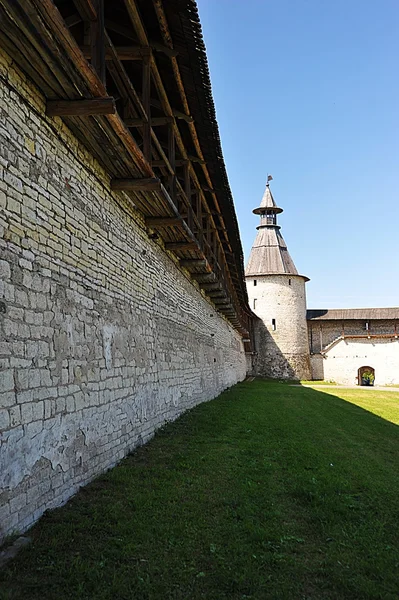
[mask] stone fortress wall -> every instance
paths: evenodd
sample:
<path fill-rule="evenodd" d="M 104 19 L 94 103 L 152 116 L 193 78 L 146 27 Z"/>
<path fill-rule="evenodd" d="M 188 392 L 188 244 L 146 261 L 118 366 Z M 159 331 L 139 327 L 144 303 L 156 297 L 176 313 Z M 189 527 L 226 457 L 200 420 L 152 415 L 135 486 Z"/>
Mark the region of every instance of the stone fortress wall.
<path fill-rule="evenodd" d="M 246 360 L 241 337 L 214 308 L 157 242 L 148 239 L 142 218 L 120 194 L 110 193 L 109 177 L 60 120 L 44 117 L 45 100 L 14 66 L 9 56 L 0 53 L 0 504 L 0 539 L 14 531 L 25 531 L 45 510 L 62 504 L 83 485 L 122 459 L 128 452 L 151 437 L 157 428 L 192 406 L 212 398 L 246 376 Z"/>
<path fill-rule="evenodd" d="M 286 379 L 311 379 L 309 351 L 307 337 L 305 279 L 297 275 L 270 275 L 264 276 L 247 276 L 246 280 L 250 307 L 261 320 L 254 322 L 256 353 L 254 357 L 253 373 L 257 375 Z"/>

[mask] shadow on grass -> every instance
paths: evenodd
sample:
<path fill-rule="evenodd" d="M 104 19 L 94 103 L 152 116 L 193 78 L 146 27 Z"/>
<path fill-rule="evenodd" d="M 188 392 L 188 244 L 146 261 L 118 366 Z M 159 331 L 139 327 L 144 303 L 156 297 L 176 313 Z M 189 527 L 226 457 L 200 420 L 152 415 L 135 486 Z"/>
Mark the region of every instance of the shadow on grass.
<path fill-rule="evenodd" d="M 399 430 L 395 425 L 325 391 L 257 380 L 237 385 L 213 401 L 197 407 L 160 431 L 151 442 L 83 490 L 64 507 L 48 514 L 31 532 L 33 542 L 0 575 L 0 599 L 97 599 L 239 599 L 243 598 L 320 599 L 398 599 L 399 589 L 397 580 L 399 527 L 397 518 Z"/>

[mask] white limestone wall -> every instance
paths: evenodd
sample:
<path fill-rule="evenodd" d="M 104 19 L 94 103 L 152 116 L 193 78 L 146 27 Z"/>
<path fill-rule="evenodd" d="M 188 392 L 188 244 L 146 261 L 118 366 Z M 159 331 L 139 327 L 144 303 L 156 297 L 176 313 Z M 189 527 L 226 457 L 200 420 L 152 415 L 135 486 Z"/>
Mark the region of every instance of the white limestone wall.
<path fill-rule="evenodd" d="M 367 339 L 353 340 L 349 339 L 341 340 L 332 347 L 326 354 L 323 363 L 324 379 L 343 384 L 358 385 L 357 381 L 358 369 L 363 366 L 368 366 L 375 369 L 375 385 L 399 385 L 399 340 L 394 338 L 390 339 L 374 339 Z"/>
<path fill-rule="evenodd" d="M 256 374 L 278 378 L 310 379 L 310 364 L 306 314 L 306 301 L 305 280 L 302 276 L 294 275 L 269 275 L 259 277 L 246 277 L 247 288 L 250 306 L 260 320 L 256 326 L 257 356 L 254 361 Z M 275 330 L 273 325 L 275 319 Z"/>
<path fill-rule="evenodd" d="M 63 504 L 75 491 L 152 436 L 156 428 L 196 404 L 211 399 L 246 376 L 246 359 L 241 337 L 214 308 L 157 242 L 148 239 L 143 218 L 121 194 L 110 193 L 109 177 L 58 118 L 45 118 L 45 100 L 13 65 L 10 58 L 0 53 L 0 488 L 0 538 L 14 531 L 23 531 L 47 509 Z"/>

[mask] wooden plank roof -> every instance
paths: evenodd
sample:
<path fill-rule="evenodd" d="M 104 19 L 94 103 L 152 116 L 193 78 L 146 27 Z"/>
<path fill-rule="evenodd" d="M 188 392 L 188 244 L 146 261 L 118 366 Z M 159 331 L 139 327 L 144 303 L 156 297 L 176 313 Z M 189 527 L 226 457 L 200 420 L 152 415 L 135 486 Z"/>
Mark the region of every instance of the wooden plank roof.
<path fill-rule="evenodd" d="M 286 274 L 299 275 L 293 261 L 287 249 L 287 246 L 277 226 L 260 227 L 252 248 L 246 269 L 246 276 L 258 276 L 276 274 Z"/>
<path fill-rule="evenodd" d="M 235 210 L 224 163 L 212 94 L 206 53 L 195 0 L 112 0 L 0 0 L 0 43 L 44 94 L 48 101 L 47 114 L 59 114 L 74 133 L 107 170 L 113 189 L 128 196 L 147 219 L 149 234 L 162 241 L 201 286 L 217 282 L 223 290 L 225 303 L 217 307 L 246 338 L 251 318 L 244 277 L 243 254 Z M 90 109 L 88 104 L 72 102 L 78 100 L 95 100 Z M 93 112 L 93 105 L 99 106 L 102 101 L 103 112 Z M 110 100 L 114 98 L 114 112 Z"/>
<path fill-rule="evenodd" d="M 399 307 L 394 308 L 369 308 L 347 309 L 313 309 L 307 310 L 307 320 L 315 321 L 354 320 L 392 320 L 399 319 Z"/>

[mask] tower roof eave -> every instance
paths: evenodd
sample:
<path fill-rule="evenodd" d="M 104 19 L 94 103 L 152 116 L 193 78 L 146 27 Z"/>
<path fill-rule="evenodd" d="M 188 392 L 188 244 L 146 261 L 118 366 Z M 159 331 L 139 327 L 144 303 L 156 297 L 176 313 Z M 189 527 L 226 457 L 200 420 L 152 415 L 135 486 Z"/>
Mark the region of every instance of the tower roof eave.
<path fill-rule="evenodd" d="M 246 271 L 245 273 L 245 277 L 259 277 L 257 278 L 272 276 L 278 275 L 279 276 L 286 276 L 291 278 L 294 277 L 298 277 L 304 279 L 306 283 L 307 282 L 310 281 L 310 278 L 306 276 L 302 275 L 298 273 L 292 273 L 288 272 L 284 273 L 280 272 L 266 272 L 268 273 L 250 272 Z"/>

